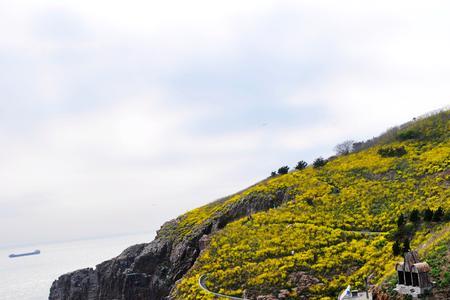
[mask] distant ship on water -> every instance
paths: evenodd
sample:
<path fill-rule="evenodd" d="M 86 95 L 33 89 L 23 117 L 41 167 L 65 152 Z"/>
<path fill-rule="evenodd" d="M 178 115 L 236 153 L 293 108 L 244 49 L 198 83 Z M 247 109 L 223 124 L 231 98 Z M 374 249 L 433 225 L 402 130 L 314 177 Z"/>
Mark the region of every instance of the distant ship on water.
<path fill-rule="evenodd" d="M 10 253 L 9 258 L 13 258 L 25 256 L 36 255 L 40 254 L 40 250 L 33 250 L 35 251 L 24 253 L 15 254 L 11 254 Z"/>

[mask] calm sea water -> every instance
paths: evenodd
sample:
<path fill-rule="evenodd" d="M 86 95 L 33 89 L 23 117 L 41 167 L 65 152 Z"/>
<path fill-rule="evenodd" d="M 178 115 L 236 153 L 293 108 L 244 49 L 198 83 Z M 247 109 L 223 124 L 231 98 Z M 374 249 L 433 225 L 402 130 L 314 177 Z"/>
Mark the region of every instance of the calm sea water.
<path fill-rule="evenodd" d="M 83 240 L 68 242 L 49 244 L 35 245 L 26 247 L 10 248 L 0 249 L 0 300 L 39 300 L 48 299 L 49 291 L 51 284 L 59 275 L 78 269 L 88 267 L 93 267 L 97 264 L 118 255 L 126 248 L 132 245 L 151 241 L 154 236 L 152 233 L 145 234 L 111 237 L 107 238 Z M 7 256 L 12 253 L 30 252 L 36 249 L 41 250 L 41 254 L 32 256 L 21 257 L 12 259 Z"/>

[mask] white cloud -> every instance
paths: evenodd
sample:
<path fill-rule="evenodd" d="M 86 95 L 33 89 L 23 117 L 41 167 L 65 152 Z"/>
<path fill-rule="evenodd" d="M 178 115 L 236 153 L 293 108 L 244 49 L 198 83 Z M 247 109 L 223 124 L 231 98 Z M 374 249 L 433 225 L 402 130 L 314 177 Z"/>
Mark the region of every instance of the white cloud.
<path fill-rule="evenodd" d="M 41 239 L 60 237 L 64 229 L 64 236 L 95 235 L 107 232 L 117 233 L 156 228 L 164 221 L 188 209 L 228 193 L 231 187 L 243 187 L 252 181 L 238 175 L 242 182 L 225 182 L 238 166 L 246 165 L 242 158 L 232 156 L 242 152 L 245 157 L 257 149 L 260 142 L 257 135 L 249 133 L 239 133 L 222 137 L 206 136 L 193 136 L 182 127 L 203 110 L 169 110 L 164 103 L 164 93 L 155 92 L 143 98 L 122 101 L 106 110 L 59 116 L 47 121 L 35 130 L 32 138 L 2 145 L 2 149 L 6 155 L 2 157 L 0 174 L 2 195 L 0 204 L 14 207 L 10 214 L 20 217 L 4 220 L 4 224 L 14 224 L 18 219 L 29 225 L 18 225 L 13 232 L 5 232 L 4 238 L 13 240 L 24 237 L 30 225 L 39 229 Z M 116 222 L 122 215 L 126 220 L 126 225 Z"/>

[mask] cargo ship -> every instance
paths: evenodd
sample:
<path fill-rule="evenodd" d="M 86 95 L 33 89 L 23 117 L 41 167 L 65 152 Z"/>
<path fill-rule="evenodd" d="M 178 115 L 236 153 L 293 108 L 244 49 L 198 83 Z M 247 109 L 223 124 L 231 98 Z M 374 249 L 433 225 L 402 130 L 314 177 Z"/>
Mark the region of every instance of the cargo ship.
<path fill-rule="evenodd" d="M 25 256 L 37 255 L 40 254 L 40 250 L 33 250 L 35 251 L 24 253 L 15 254 L 11 254 L 10 253 L 9 258 L 13 258 Z"/>

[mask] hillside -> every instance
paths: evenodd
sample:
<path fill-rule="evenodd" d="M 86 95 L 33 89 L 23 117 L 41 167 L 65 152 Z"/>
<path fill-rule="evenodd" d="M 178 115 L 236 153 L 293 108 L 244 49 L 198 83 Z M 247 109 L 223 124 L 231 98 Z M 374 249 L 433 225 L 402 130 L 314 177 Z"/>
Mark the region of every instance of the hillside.
<path fill-rule="evenodd" d="M 448 265 L 450 254 L 450 170 L 450 112 L 446 111 L 406 124 L 375 139 L 360 144 L 357 152 L 332 158 L 323 166 L 316 168 L 312 167 L 269 178 L 244 191 L 191 211 L 164 225 L 152 243 L 133 246 L 116 258 L 98 265 L 96 269 L 85 269 L 61 276 L 52 286 L 50 299 L 161 299 L 169 294 L 174 299 L 215 299 L 198 285 L 199 276 L 206 275 L 205 283 L 210 290 L 228 295 L 255 299 L 259 296 L 268 295 L 285 299 L 335 299 L 337 293 L 348 285 L 362 287 L 365 276 L 373 274 L 372 282 L 389 290 L 392 283 L 393 265 L 402 258 L 393 254 L 394 242 L 401 248 L 410 241 L 412 249 L 419 249 L 421 255 L 429 259 L 434 279 L 438 285 L 435 293 L 445 298 L 450 281 Z M 424 217 L 431 211 L 432 218 Z"/>

